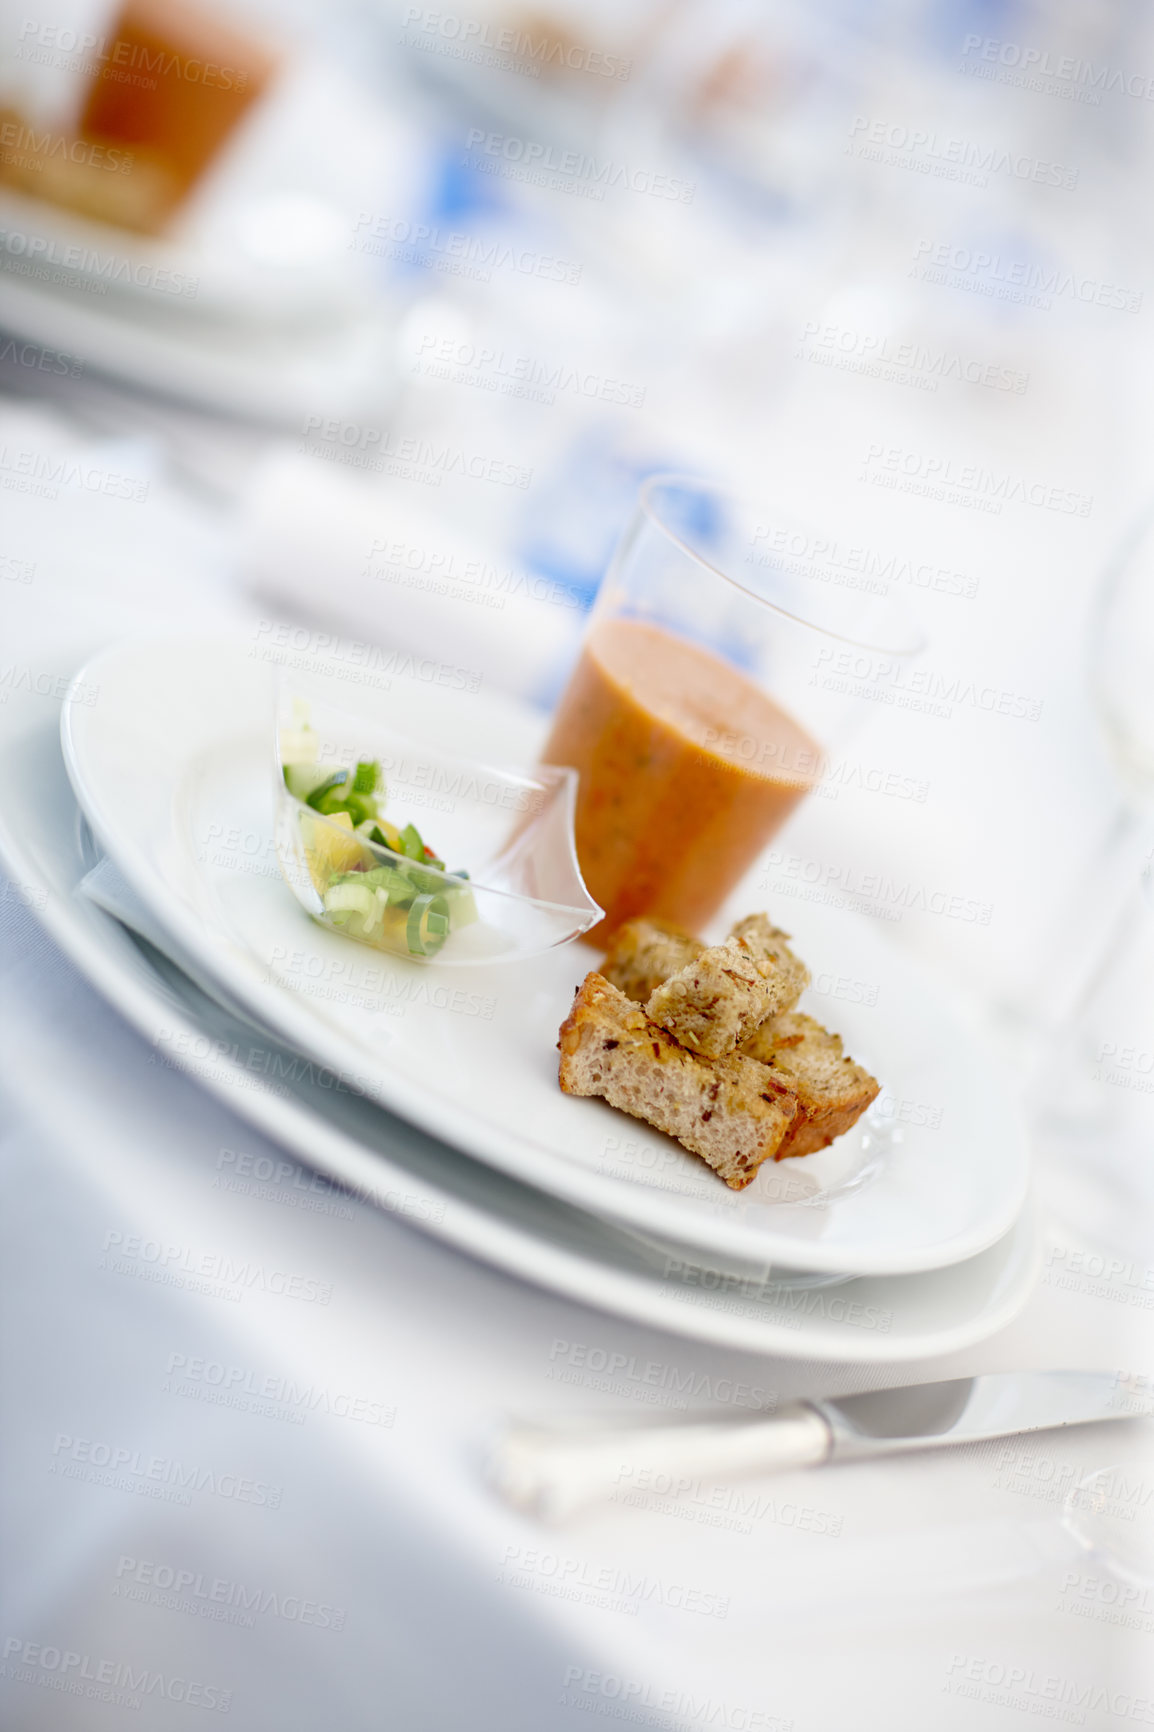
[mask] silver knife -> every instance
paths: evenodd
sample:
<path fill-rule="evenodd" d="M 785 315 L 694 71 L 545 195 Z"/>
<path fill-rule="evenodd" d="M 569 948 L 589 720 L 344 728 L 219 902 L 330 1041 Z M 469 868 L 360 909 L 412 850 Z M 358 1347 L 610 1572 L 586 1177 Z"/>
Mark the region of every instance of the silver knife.
<path fill-rule="evenodd" d="M 608 1497 L 627 1479 L 646 1471 L 667 1497 L 688 1489 L 699 1476 L 740 1476 L 994 1439 L 1005 1436 L 1103 1420 L 1149 1416 L 1154 1410 L 1147 1384 L 1116 1373 L 1085 1371 L 1026 1371 L 901 1387 L 830 1399 L 795 1401 L 769 1415 L 746 1415 L 666 1425 L 606 1426 L 603 1420 L 539 1426 L 517 1422 L 508 1428 L 490 1462 L 491 1479 L 509 1503 L 549 1520 L 560 1520 L 586 1505 Z"/>

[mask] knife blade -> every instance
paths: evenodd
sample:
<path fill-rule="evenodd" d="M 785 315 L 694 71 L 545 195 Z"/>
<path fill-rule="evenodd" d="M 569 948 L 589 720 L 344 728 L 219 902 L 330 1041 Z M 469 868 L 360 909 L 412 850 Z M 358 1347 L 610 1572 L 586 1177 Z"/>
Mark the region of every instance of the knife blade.
<path fill-rule="evenodd" d="M 582 1507 L 610 1496 L 624 1478 L 645 1471 L 660 1479 L 663 1494 L 675 1496 L 703 1475 L 741 1476 L 995 1439 L 1028 1432 L 1154 1414 L 1154 1400 L 1133 1381 L 1117 1373 L 1069 1370 L 998 1373 L 831 1398 L 791 1402 L 769 1415 L 747 1415 L 663 1425 L 606 1428 L 603 1421 L 578 1421 L 547 1426 L 516 1423 L 508 1427 L 490 1462 L 490 1478 L 508 1503 L 549 1520 L 561 1520 Z"/>
<path fill-rule="evenodd" d="M 903 1387 L 808 1403 L 829 1425 L 831 1436 L 830 1459 L 834 1460 L 906 1450 L 985 1441 L 1009 1435 L 1150 1413 L 1152 1402 L 1129 1391 L 1126 1380 L 1110 1372 L 1036 1371 L 981 1375 L 973 1378 Z"/>

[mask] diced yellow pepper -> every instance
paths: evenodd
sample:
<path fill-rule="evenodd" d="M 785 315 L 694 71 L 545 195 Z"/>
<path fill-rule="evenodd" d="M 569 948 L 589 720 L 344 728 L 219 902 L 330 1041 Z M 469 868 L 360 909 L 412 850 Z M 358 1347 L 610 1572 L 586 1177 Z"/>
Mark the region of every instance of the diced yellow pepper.
<path fill-rule="evenodd" d="M 361 840 L 354 835 L 351 816 L 346 812 L 331 817 L 301 818 L 303 843 L 310 876 L 316 889 L 323 892 L 334 875 L 351 870 L 361 863 L 365 852 Z"/>

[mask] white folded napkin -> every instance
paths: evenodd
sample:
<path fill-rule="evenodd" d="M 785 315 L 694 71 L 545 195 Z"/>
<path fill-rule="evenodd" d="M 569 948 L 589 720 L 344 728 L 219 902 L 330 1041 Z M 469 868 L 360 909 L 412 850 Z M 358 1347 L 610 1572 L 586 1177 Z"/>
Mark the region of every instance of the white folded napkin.
<path fill-rule="evenodd" d="M 381 476 L 366 479 L 336 463 L 282 445 L 267 457 L 254 476 L 241 533 L 240 576 L 256 596 L 298 618 L 332 627 L 355 638 L 453 662 L 480 674 L 486 684 L 544 705 L 552 700 L 574 656 L 586 618 L 578 597 L 565 585 L 515 567 L 509 559 L 461 530 L 431 492 L 427 508 Z M 364 455 L 383 463 L 373 443 Z M 321 428 L 317 448 L 328 453 Z M 335 443 L 334 453 L 356 456 Z"/>
<path fill-rule="evenodd" d="M 247 1026 L 266 1037 L 269 1032 L 249 1014 L 216 979 L 204 973 L 182 948 L 137 894 L 111 858 L 105 856 L 80 882 L 77 888 L 79 893 L 143 938 L 156 950 L 176 965 L 206 995 Z"/>

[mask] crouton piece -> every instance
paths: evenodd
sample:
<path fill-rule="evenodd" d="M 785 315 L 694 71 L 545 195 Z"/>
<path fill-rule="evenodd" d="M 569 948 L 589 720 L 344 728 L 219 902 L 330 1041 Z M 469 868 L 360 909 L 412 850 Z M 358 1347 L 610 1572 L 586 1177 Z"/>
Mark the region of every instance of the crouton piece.
<path fill-rule="evenodd" d="M 687 1052 L 616 987 L 596 973 L 588 974 L 560 1031 L 559 1086 L 574 1095 L 594 1096 L 676 1138 L 685 1147 L 702 1158 L 733 1190 L 743 1189 L 752 1181 L 760 1164 L 777 1152 L 797 1112 L 796 1101 L 755 1061 L 736 1054 L 710 1061 Z"/>
<path fill-rule="evenodd" d="M 744 1054 L 761 1062 L 797 1099 L 799 1110 L 776 1155 L 776 1159 L 805 1155 L 825 1147 L 849 1129 L 877 1096 L 881 1085 L 866 1069 L 845 1054 L 841 1037 L 824 1029 L 815 1019 L 803 1013 L 789 1012 L 769 1020 L 748 1037 L 741 1050 Z"/>
<path fill-rule="evenodd" d="M 600 970 L 602 976 L 634 1002 L 644 1005 L 654 992 L 668 977 L 696 959 L 705 947 L 701 942 L 680 928 L 665 922 L 648 918 L 639 918 L 627 922 L 616 932 Z"/>
<path fill-rule="evenodd" d="M 761 914 L 745 918 L 722 945 L 708 947 L 654 990 L 645 1006 L 648 1016 L 667 1030 L 683 1046 L 703 1056 L 717 1058 L 733 1051 L 767 1018 L 793 1008 L 810 979 L 807 967 L 788 949 L 787 936 Z"/>

